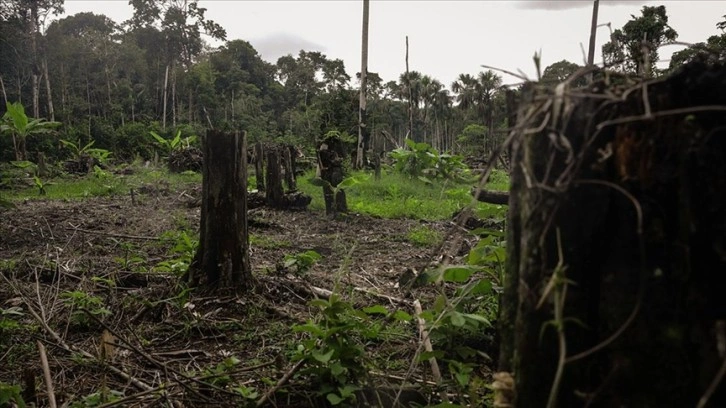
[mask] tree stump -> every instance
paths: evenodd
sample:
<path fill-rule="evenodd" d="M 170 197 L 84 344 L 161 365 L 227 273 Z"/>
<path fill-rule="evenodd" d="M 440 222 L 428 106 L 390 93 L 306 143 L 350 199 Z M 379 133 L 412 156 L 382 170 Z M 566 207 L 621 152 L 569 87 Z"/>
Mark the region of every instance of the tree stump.
<path fill-rule="evenodd" d="M 603 81 L 590 86 L 591 95 L 583 93 L 553 97 L 534 91 L 520 111 L 519 124 L 536 132 L 521 132 L 512 148 L 512 171 L 507 243 L 508 258 L 500 314 L 500 370 L 513 373 L 515 381 L 514 407 L 616 407 L 697 406 L 700 399 L 709 399 L 712 407 L 726 406 L 726 390 L 717 374 L 726 364 L 718 349 L 724 346 L 726 310 L 723 281 L 726 262 L 726 66 L 708 66 L 699 62 L 688 65 L 671 77 L 651 83 L 634 83 L 611 90 Z"/>
<path fill-rule="evenodd" d="M 253 281 L 248 252 L 247 208 L 246 200 L 247 180 L 247 153 L 245 132 L 231 134 L 209 129 L 202 141 L 204 156 L 202 171 L 202 201 L 199 248 L 190 268 L 188 278 L 191 285 L 240 290 L 247 290 Z"/>
<path fill-rule="evenodd" d="M 257 190 L 261 192 L 265 191 L 264 166 L 264 151 L 262 143 L 259 142 L 254 145 L 255 166 L 256 186 Z"/>
<path fill-rule="evenodd" d="M 319 146 L 318 153 L 318 166 L 320 177 L 325 183 L 323 186 L 323 193 L 327 215 L 333 216 L 337 213 L 343 213 L 347 212 L 347 202 L 344 190 L 335 188 L 344 180 L 344 159 L 347 157 L 343 143 L 336 137 L 329 137 Z"/>
<path fill-rule="evenodd" d="M 295 177 L 294 147 L 292 146 L 281 146 L 283 159 L 284 175 L 285 183 L 289 191 L 293 191 L 297 190 Z"/>
<path fill-rule="evenodd" d="M 267 163 L 266 172 L 266 195 L 267 205 L 271 207 L 280 209 L 284 207 L 284 192 L 282 184 L 282 180 L 280 160 L 280 153 L 278 149 L 272 148 L 266 151 L 266 159 Z"/>

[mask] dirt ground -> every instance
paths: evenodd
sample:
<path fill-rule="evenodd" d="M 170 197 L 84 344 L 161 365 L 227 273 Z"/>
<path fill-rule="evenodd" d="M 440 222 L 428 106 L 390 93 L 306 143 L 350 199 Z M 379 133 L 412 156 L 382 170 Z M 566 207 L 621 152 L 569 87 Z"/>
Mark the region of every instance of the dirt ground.
<path fill-rule="evenodd" d="M 59 404 L 86 399 L 83 406 L 101 406 L 98 392 L 107 387 L 125 398 L 109 406 L 241 406 L 259 399 L 292 369 L 291 350 L 302 336 L 289 328 L 314 317 L 308 301 L 326 290 L 337 290 L 358 307 L 378 304 L 412 313 L 411 302 L 414 298 L 426 299 L 431 289 L 402 290 L 399 284 L 401 276 L 440 260 L 444 254 L 456 257 L 465 254 L 473 239 L 451 222 L 424 223 L 446 235 L 443 247 L 420 247 L 406 240 L 406 233 L 423 223 L 415 220 L 384 220 L 353 214 L 337 221 L 313 211 L 278 211 L 262 208 L 249 211 L 251 263 L 256 282 L 252 290 L 240 295 L 223 295 L 185 290 L 176 274 L 157 272 L 156 265 L 173 257 L 169 250 L 174 243 L 159 238 L 170 231 L 191 231 L 198 239 L 199 208 L 190 205 L 196 187 L 174 192 L 163 186 L 149 186 L 133 197 L 90 198 L 79 201 L 29 201 L 0 213 L 0 310 L 20 310 L 21 329 L 0 327 L 0 383 L 21 385 L 27 399 L 46 407 L 49 395 L 44 382 L 38 343 L 45 344 L 55 397 Z M 378 361 L 388 361 L 372 376 L 376 387 L 398 387 L 402 384 L 416 384 L 428 392 L 431 379 L 429 365 L 413 364 L 419 343 L 415 323 L 409 329 L 372 346 Z M 270 406 L 315 406 L 303 378 L 291 377 L 282 389 L 269 397 Z M 214 369 L 230 355 L 241 361 L 224 372 L 232 383 L 258 392 L 245 400 L 222 386 L 209 388 L 202 380 L 215 375 Z M 284 256 L 310 250 L 323 256 L 307 273 L 296 275 L 282 267 Z M 84 292 L 102 299 L 103 305 L 68 301 L 68 293 Z M 78 309 L 84 305 L 89 309 L 107 308 L 108 313 L 87 313 Z M 116 347 L 101 348 L 102 336 Z"/>

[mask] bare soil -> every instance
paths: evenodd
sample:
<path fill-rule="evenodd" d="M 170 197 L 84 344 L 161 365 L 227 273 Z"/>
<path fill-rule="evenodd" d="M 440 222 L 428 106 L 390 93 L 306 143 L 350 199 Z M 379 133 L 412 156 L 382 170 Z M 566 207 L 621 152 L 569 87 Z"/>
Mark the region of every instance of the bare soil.
<path fill-rule="evenodd" d="M 454 258 L 467 252 L 471 239 L 465 231 L 448 222 L 425 223 L 447 235 L 443 247 L 419 247 L 406 240 L 406 233 L 423 223 L 415 220 L 386 220 L 351 214 L 335 221 L 318 212 L 302 211 L 284 212 L 261 208 L 250 211 L 251 261 L 256 283 L 245 293 L 222 295 L 199 290 L 187 291 L 176 274 L 156 272 L 155 266 L 176 256 L 170 252 L 173 243 L 159 238 L 169 231 L 190 230 L 198 239 L 199 209 L 190 204 L 198 187 L 188 186 L 187 191 L 172 191 L 162 186 L 149 186 L 134 197 L 91 198 L 80 201 L 28 201 L 0 214 L 0 310 L 22 307 L 21 329 L 0 329 L 0 382 L 22 386 L 27 400 L 47 407 L 49 395 L 45 385 L 37 341 L 45 345 L 57 404 L 76 401 L 107 388 L 125 396 L 116 406 L 244 406 L 265 394 L 294 366 L 289 357 L 303 335 L 292 331 L 291 326 L 313 318 L 316 311 L 307 303 L 323 290 L 336 290 L 358 307 L 378 304 L 412 313 L 412 298 L 430 299 L 433 288 L 401 289 L 398 281 L 407 270 L 418 270 L 446 254 Z M 405 330 L 369 347 L 376 363 L 371 382 L 376 387 L 400 388 L 402 384 L 413 384 L 427 399 L 433 395 L 429 365 L 413 363 L 419 344 L 415 323 Z M 269 397 L 271 406 L 320 406 L 306 378 L 293 375 L 280 390 Z M 284 256 L 312 249 L 324 257 L 305 274 L 294 274 L 282 267 Z M 69 304 L 62 294 L 77 291 L 99 297 L 110 314 L 93 316 Z M 226 387 L 208 387 L 213 369 L 231 355 L 241 362 L 223 373 L 230 377 Z M 230 391 L 233 385 L 255 388 L 258 397 L 246 400 Z M 104 331 L 116 347 L 100 348 Z"/>

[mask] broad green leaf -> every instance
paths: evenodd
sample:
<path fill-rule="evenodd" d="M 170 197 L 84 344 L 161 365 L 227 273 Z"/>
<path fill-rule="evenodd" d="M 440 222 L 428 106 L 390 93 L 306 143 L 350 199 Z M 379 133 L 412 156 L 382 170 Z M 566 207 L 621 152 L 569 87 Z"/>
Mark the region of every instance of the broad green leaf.
<path fill-rule="evenodd" d="M 162 137 L 155 132 L 154 131 L 150 131 L 151 136 L 160 144 L 164 146 L 166 146 L 169 144 L 167 140 Z"/>
<path fill-rule="evenodd" d="M 375 305 L 373 306 L 364 308 L 363 311 L 367 314 L 377 314 L 386 315 L 390 312 L 384 306 L 380 305 Z"/>
<path fill-rule="evenodd" d="M 470 266 L 449 266 L 444 269 L 443 279 L 448 282 L 456 282 L 461 283 L 466 282 L 470 278 L 474 271 Z"/>
<path fill-rule="evenodd" d="M 407 322 L 412 320 L 413 318 L 411 315 L 406 312 L 401 310 L 397 310 L 397 311 L 393 313 L 393 318 L 398 321 L 405 321 Z"/>
<path fill-rule="evenodd" d="M 487 326 L 491 326 L 491 322 L 489 320 L 482 316 L 478 314 L 472 313 L 463 314 L 464 318 L 470 319 Z"/>
<path fill-rule="evenodd" d="M 458 327 L 463 327 L 466 322 L 464 316 L 460 313 L 456 311 L 453 311 L 449 313 L 449 317 L 451 322 L 453 326 Z"/>
<path fill-rule="evenodd" d="M 326 363 L 329 362 L 333 355 L 335 351 L 336 350 L 332 349 L 325 353 L 322 353 L 318 350 L 313 350 L 311 354 L 314 359 L 322 363 Z"/>
<path fill-rule="evenodd" d="M 482 279 L 482 280 L 477 281 L 473 288 L 471 289 L 470 294 L 473 295 L 486 295 L 492 293 L 493 286 L 491 281 Z"/>
<path fill-rule="evenodd" d="M 337 188 L 346 188 L 350 187 L 359 183 L 359 181 L 354 177 L 349 177 L 347 178 L 346 178 L 338 184 Z"/>
<path fill-rule="evenodd" d="M 336 406 L 343 402 L 345 400 L 342 398 L 334 393 L 329 393 L 326 395 L 326 399 L 330 402 L 331 405 Z"/>

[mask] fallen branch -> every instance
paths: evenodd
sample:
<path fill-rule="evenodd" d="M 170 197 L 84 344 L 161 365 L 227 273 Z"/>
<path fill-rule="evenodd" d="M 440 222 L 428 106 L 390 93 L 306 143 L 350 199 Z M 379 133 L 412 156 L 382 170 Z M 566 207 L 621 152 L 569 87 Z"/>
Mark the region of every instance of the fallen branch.
<path fill-rule="evenodd" d="M 46 350 L 43 344 L 38 340 L 37 344 L 40 355 L 42 368 L 44 376 L 44 380 L 46 385 L 46 389 L 48 394 L 48 402 L 50 408 L 55 408 L 57 407 L 52 379 L 47 357 Z"/>
<path fill-rule="evenodd" d="M 288 382 L 291 377 L 303 366 L 305 360 L 300 360 L 278 381 L 276 385 L 266 392 L 256 403 L 256 407 L 261 407 L 270 397 L 272 395 L 284 385 Z"/>
<path fill-rule="evenodd" d="M 425 327 L 425 320 L 419 316 L 423 313 L 419 300 L 414 300 L 413 304 L 419 331 L 421 335 L 421 337 L 425 351 L 432 354 L 433 349 L 428 332 Z M 428 360 L 431 367 L 432 375 L 438 386 L 441 387 L 442 381 L 441 373 L 436 359 L 433 356 Z M 448 396 L 445 391 L 440 391 L 440 396 L 445 403 L 449 402 Z"/>
<path fill-rule="evenodd" d="M 121 234 L 110 233 L 99 231 L 93 231 L 79 228 L 70 223 L 71 228 L 64 228 L 67 230 L 99 235 L 107 236 L 117 238 L 133 239 L 144 240 L 155 240 L 157 241 L 162 239 L 158 237 L 137 236 L 133 235 Z"/>
<path fill-rule="evenodd" d="M 472 195 L 474 195 L 478 201 L 493 204 L 508 205 L 509 201 L 509 192 L 504 192 L 487 190 L 479 190 L 478 195 L 476 195 L 476 191 L 472 191 Z"/>

